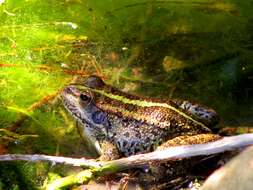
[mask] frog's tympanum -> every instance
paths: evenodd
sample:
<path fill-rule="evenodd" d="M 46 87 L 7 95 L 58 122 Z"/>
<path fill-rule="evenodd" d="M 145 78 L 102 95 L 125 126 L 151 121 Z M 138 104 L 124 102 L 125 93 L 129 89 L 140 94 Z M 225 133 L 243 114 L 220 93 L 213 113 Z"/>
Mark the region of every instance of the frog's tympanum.
<path fill-rule="evenodd" d="M 161 148 L 169 146 L 173 146 L 187 144 L 197 144 L 209 142 L 218 139 L 218 135 L 212 135 L 209 127 L 215 125 L 219 120 L 215 111 L 201 105 L 189 101 L 185 101 L 174 99 L 164 99 L 146 98 L 126 93 L 104 83 L 102 79 L 96 76 L 89 76 L 82 85 L 71 85 L 65 88 L 62 94 L 63 101 L 66 108 L 81 124 L 81 128 L 87 135 L 97 146 L 96 146 L 102 154 L 102 158 L 109 160 L 141 153 L 149 152 L 154 150 L 161 145 Z"/>

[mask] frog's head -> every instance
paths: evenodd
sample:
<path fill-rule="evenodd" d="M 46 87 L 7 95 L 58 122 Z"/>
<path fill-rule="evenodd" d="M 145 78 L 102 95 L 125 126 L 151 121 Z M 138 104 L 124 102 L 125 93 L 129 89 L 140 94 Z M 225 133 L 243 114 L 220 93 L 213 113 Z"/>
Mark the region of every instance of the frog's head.
<path fill-rule="evenodd" d="M 103 81 L 98 77 L 94 76 L 89 76 L 84 83 L 84 87 L 80 91 L 77 86 L 73 85 L 67 86 L 63 91 L 61 95 L 65 107 L 78 121 L 84 125 L 86 133 L 92 137 L 98 139 L 105 138 L 108 134 L 107 125 L 108 127 L 107 114 L 98 108 L 94 100 L 94 93 L 92 89 L 100 88 L 105 85 Z"/>

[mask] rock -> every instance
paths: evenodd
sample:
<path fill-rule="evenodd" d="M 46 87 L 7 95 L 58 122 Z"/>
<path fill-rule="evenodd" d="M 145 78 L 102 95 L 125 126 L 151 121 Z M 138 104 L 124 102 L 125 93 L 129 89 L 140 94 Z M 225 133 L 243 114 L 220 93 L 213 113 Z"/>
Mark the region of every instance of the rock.
<path fill-rule="evenodd" d="M 240 189 L 247 190 L 252 190 L 253 188 L 253 145 L 245 150 L 240 154 L 234 158 L 230 161 L 223 167 L 214 172 L 205 182 L 202 187 L 201 190 L 236 190 Z"/>

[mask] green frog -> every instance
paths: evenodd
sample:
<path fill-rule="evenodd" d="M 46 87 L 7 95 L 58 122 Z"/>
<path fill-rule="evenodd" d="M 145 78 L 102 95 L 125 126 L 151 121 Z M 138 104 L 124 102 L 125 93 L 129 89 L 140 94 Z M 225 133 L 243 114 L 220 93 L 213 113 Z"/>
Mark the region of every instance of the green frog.
<path fill-rule="evenodd" d="M 103 160 L 111 160 L 123 157 L 127 157 L 136 154 L 144 153 L 170 146 L 189 144 L 196 144 L 209 142 L 221 138 L 217 135 L 213 135 L 209 127 L 218 123 L 219 119 L 218 115 L 214 110 L 198 104 L 189 101 L 174 99 L 165 99 L 147 98 L 123 92 L 112 86 L 105 83 L 100 77 L 92 75 L 87 78 L 81 85 L 71 85 L 66 87 L 62 93 L 62 98 L 65 108 L 80 122 L 79 131 L 84 134 L 94 143 L 97 150 Z"/>

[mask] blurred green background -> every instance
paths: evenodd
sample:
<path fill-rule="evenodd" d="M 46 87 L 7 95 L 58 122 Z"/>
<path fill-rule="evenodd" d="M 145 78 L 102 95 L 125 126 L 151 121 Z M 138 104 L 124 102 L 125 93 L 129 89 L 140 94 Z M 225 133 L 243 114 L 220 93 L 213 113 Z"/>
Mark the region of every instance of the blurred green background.
<path fill-rule="evenodd" d="M 80 156 L 87 156 L 85 145 L 80 139 L 75 129 L 75 123 L 64 110 L 58 97 L 59 91 L 76 77 L 84 77 L 90 74 L 96 74 L 103 77 L 107 82 L 125 91 L 142 95 L 163 98 L 180 98 L 193 100 L 214 108 L 220 115 L 222 119 L 220 127 L 231 126 L 244 126 L 251 127 L 253 123 L 253 53 L 253 17 L 252 12 L 253 4 L 252 0 L 176 0 L 172 1 L 166 0 L 159 1 L 151 0 L 46 0 L 42 1 L 34 0 L 1 0 L 0 6 L 0 128 L 7 129 L 20 135 L 25 134 L 33 134 L 39 137 L 16 138 L 0 130 L 0 153 L 35 153 L 55 155 Z M 41 185 L 49 172 L 65 173 L 73 171 L 66 168 L 53 167 L 49 164 L 7 163 L 0 163 L 0 189 L 32 189 Z"/>

